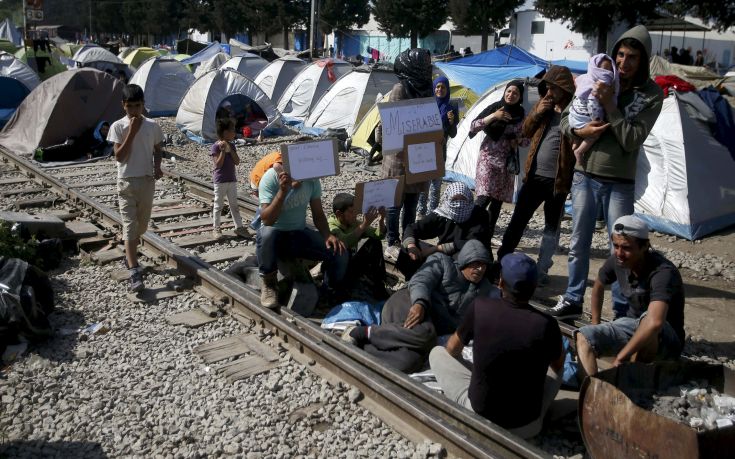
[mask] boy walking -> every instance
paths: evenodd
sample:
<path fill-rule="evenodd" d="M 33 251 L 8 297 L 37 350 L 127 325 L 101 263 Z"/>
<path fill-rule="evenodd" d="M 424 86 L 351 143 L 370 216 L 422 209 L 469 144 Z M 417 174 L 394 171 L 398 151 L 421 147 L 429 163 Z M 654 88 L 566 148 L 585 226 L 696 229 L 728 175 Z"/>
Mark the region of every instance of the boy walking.
<path fill-rule="evenodd" d="M 216 122 L 216 132 L 219 140 L 212 146 L 210 154 L 214 163 L 213 175 L 214 191 L 213 216 L 213 236 L 217 239 L 222 236 L 220 225 L 223 202 L 226 195 L 231 214 L 235 227 L 235 234 L 242 237 L 247 236 L 247 232 L 243 226 L 237 200 L 237 188 L 236 167 L 240 162 L 235 146 L 232 142 L 236 136 L 234 120 L 230 118 L 218 118 Z"/>
<path fill-rule="evenodd" d="M 136 293 L 145 288 L 137 257 L 137 248 L 140 236 L 147 230 L 152 208 L 156 179 L 162 177 L 161 164 L 161 144 L 163 140 L 163 134 L 159 125 L 152 120 L 143 116 L 144 104 L 144 93 L 141 87 L 133 83 L 124 87 L 122 104 L 126 115 L 113 123 L 108 134 L 108 140 L 114 144 L 114 151 L 117 167 L 119 203 L 123 226 L 122 233 L 125 249 L 125 263 L 130 272 L 130 291 Z"/>

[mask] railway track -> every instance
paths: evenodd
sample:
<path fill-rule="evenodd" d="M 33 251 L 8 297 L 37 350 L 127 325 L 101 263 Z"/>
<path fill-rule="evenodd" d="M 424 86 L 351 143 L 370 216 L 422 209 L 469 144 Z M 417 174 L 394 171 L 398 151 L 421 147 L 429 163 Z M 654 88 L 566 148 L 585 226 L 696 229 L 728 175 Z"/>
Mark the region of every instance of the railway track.
<path fill-rule="evenodd" d="M 546 457 L 543 451 L 459 406 L 401 373 L 386 367 L 355 347 L 342 342 L 338 337 L 321 329 L 315 322 L 283 308 L 278 313 L 259 306 L 259 292 L 212 265 L 238 259 L 247 249 L 217 250 L 219 241 L 211 237 L 211 206 L 213 191 L 211 183 L 188 175 L 167 171 L 163 182 L 177 199 L 160 199 L 155 202 L 151 226 L 143 236 L 139 250 L 148 257 L 174 268 L 194 281 L 201 292 L 211 296 L 236 320 L 253 322 L 272 333 L 296 359 L 309 364 L 324 376 L 338 379 L 358 388 L 365 396 L 365 406 L 398 431 L 415 440 L 426 438 L 443 445 L 451 456 L 466 457 Z M 0 190 L 7 186 L 14 189 L 0 191 L 0 196 L 14 200 L 15 209 L 24 209 L 52 205 L 62 200 L 110 233 L 118 234 L 121 223 L 116 205 L 115 162 L 107 161 L 42 169 L 32 162 L 0 149 Z M 239 200 L 240 211 L 246 216 L 253 216 L 258 204 L 252 197 L 240 194 Z M 571 335 L 576 326 L 560 322 L 564 334 Z M 181 218 L 195 218 L 165 223 L 160 221 Z"/>

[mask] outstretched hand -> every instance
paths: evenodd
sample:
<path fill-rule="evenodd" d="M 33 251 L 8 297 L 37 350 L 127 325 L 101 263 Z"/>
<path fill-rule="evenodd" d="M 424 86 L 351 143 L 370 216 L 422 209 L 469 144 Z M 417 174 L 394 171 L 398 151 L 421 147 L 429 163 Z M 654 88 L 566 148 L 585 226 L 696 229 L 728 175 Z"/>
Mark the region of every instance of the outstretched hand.
<path fill-rule="evenodd" d="M 422 305 L 418 303 L 412 305 L 410 309 L 406 320 L 404 323 L 404 328 L 412 328 L 420 323 L 423 319 L 425 313 Z"/>

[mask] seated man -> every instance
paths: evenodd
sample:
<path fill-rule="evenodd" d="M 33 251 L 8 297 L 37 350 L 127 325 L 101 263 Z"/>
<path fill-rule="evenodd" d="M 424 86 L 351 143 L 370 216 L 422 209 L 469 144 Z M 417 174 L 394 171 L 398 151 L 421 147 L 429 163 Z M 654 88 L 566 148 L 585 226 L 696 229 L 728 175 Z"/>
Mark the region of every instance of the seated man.
<path fill-rule="evenodd" d="M 684 345 L 684 311 L 685 297 L 681 275 L 675 266 L 661 254 L 651 250 L 647 225 L 643 221 L 631 215 L 620 217 L 615 221 L 611 238 L 614 252 L 600 269 L 592 291 L 591 306 L 591 325 L 580 328 L 576 335 L 577 350 L 580 362 L 588 375 L 595 375 L 598 370 L 596 357 L 615 356 L 615 367 L 635 356 L 636 360 L 648 362 L 658 359 L 678 358 Z M 621 292 L 629 306 L 627 316 L 601 324 L 600 319 L 605 287 L 615 282 L 619 283 Z"/>
<path fill-rule="evenodd" d="M 332 207 L 334 213 L 328 220 L 330 232 L 338 237 L 346 246 L 350 258 L 345 279 L 345 288 L 351 292 L 351 299 L 384 300 L 389 296 L 385 288 L 385 281 L 386 271 L 381 240 L 385 239 L 386 232 L 385 219 L 386 211 L 384 207 L 377 209 L 370 207 L 360 223 L 357 218 L 359 210 L 354 207 L 354 195 L 347 193 L 340 193 L 335 196 Z M 371 225 L 379 217 L 377 228 Z M 358 250 L 360 240 L 364 241 Z M 360 298 L 364 294 L 368 298 Z"/>
<path fill-rule="evenodd" d="M 490 254 L 481 242 L 472 239 L 466 243 L 460 252 L 456 261 L 447 255 L 434 253 L 412 278 L 407 289 L 399 290 L 388 299 L 381 313 L 381 325 L 353 327 L 346 330 L 342 338 L 361 347 L 367 352 L 397 369 L 408 373 L 420 370 L 426 360 L 426 356 L 435 343 L 437 334 L 441 335 L 453 333 L 472 301 L 478 297 L 490 295 L 493 288 L 484 276 L 490 260 Z"/>
<path fill-rule="evenodd" d="M 343 243 L 334 235 L 329 232 L 329 226 L 321 204 L 321 185 L 318 179 L 300 181 L 295 188 L 290 176 L 285 171 L 277 172 L 275 168 L 270 168 L 265 173 L 259 183 L 260 218 L 262 223 L 257 232 L 256 247 L 260 274 L 262 279 L 261 298 L 261 305 L 268 308 L 277 308 L 277 259 L 281 257 L 300 258 L 322 261 L 326 272 L 324 279 L 325 290 L 329 292 L 336 287 L 345 275 L 347 264 L 347 253 Z M 318 232 L 306 227 L 306 205 L 310 206 L 314 224 Z"/>
<path fill-rule="evenodd" d="M 431 351 L 429 359 L 437 380 L 448 398 L 522 437 L 529 438 L 540 431 L 545 413 L 559 390 L 564 359 L 560 330 L 557 321 L 527 304 L 536 287 L 538 275 L 536 264 L 532 259 L 521 253 L 507 254 L 501 261 L 500 285 L 503 299 L 477 298 L 469 308 L 461 324 L 449 340 L 446 348 L 438 346 Z M 463 348 L 472 342 L 474 360 L 470 370 L 465 361 L 460 361 Z"/>

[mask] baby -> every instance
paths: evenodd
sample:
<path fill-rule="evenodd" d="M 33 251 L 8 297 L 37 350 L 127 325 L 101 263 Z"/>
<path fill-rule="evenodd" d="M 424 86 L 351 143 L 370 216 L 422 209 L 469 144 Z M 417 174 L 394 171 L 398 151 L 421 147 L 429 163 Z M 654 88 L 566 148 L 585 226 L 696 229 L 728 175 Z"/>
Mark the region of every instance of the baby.
<path fill-rule="evenodd" d="M 602 82 L 614 88 L 615 99 L 619 92 L 619 82 L 618 71 L 612 58 L 605 54 L 597 54 L 591 58 L 588 64 L 588 72 L 576 78 L 576 91 L 569 113 L 569 123 L 574 130 L 583 128 L 592 121 L 604 121 L 606 117 L 605 111 L 600 103 L 592 93 L 597 82 Z M 575 158 L 578 164 L 584 165 L 585 160 L 584 156 L 598 138 L 590 137 L 579 141 L 575 141 L 573 145 Z"/>

